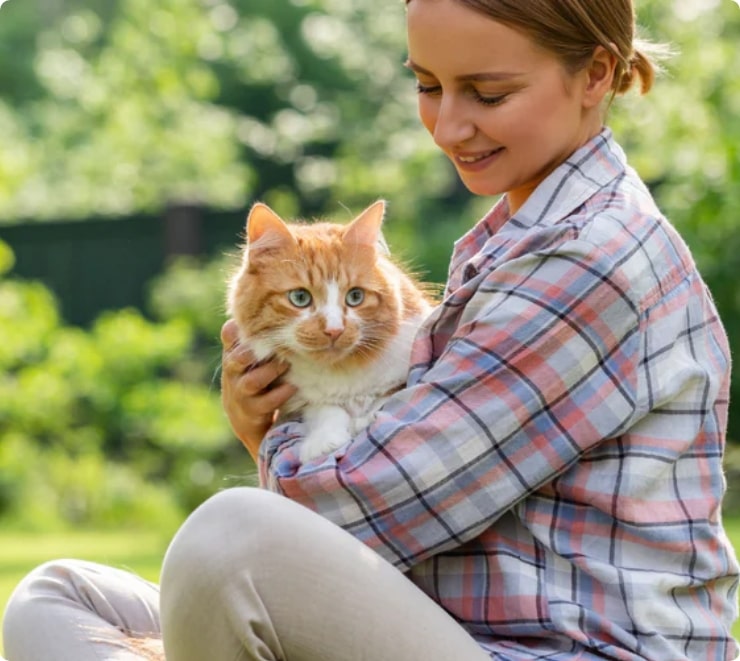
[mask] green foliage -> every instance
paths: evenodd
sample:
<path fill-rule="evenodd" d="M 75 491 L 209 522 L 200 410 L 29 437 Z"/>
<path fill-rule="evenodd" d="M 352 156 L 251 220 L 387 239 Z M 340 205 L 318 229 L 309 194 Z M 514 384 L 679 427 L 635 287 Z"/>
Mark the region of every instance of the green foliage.
<path fill-rule="evenodd" d="M 38 45 L 31 53 L 26 45 L 27 84 L 38 92 L 30 100 L 18 90 L 24 106 L 22 115 L 12 112 L 13 97 L 0 104 L 0 125 L 8 139 L 0 157 L 0 209 L 5 217 L 50 217 L 121 213 L 136 209 L 157 208 L 169 199 L 198 200 L 218 205 L 236 205 L 243 201 L 251 170 L 240 159 L 239 144 L 235 139 L 236 115 L 211 101 L 218 90 L 218 79 L 198 54 L 198 45 L 219 37 L 220 31 L 208 18 L 207 8 L 195 0 L 173 0 L 158 4 L 155 11 L 142 0 L 120 0 L 98 14 L 82 3 L 73 3 L 48 26 L 29 19 L 24 3 L 10 3 L 3 8 L 2 21 L 28 31 L 25 39 Z M 16 63 L 14 56 L 3 62 Z"/>
<path fill-rule="evenodd" d="M 169 526 L 216 489 L 225 472 L 252 470 L 245 453 L 237 448 L 221 408 L 218 392 L 203 377 L 203 372 L 188 367 L 194 360 L 196 330 L 180 317 L 153 323 L 132 309 L 103 314 L 88 332 L 62 324 L 51 293 L 39 284 L 5 278 L 0 279 L 0 518 L 27 526 L 148 524 L 157 521 Z"/>
<path fill-rule="evenodd" d="M 413 81 L 401 65 L 405 55 L 404 6 L 400 0 L 293 0 L 281 3 L 264 0 L 166 0 L 154 8 L 142 0 L 115 0 L 98 7 L 76 0 L 40 13 L 17 1 L 5 4 L 0 22 L 0 41 L 15 57 L 0 58 L 0 82 L 4 82 L 4 103 L 0 103 L 0 125 L 6 138 L 0 156 L 0 216 L 5 220 L 124 213 L 162 208 L 169 201 L 201 201 L 211 205 L 243 208 L 260 197 L 288 216 L 300 214 L 345 218 L 379 196 L 391 200 L 388 229 L 392 242 L 441 281 L 452 242 L 491 201 L 471 199 L 416 119 Z M 666 212 L 683 231 L 708 276 L 730 324 L 736 327 L 735 302 L 722 292 L 724 277 L 734 272 L 734 230 L 739 202 L 738 106 L 737 40 L 740 36 L 740 11 L 730 0 L 642 0 L 637 4 L 644 35 L 670 44 L 677 52 L 651 96 L 616 101 L 610 120 L 638 170 L 653 185 Z"/>
<path fill-rule="evenodd" d="M 150 286 L 150 305 L 152 313 L 159 319 L 181 322 L 193 329 L 202 340 L 218 338 L 221 326 L 225 320 L 225 284 L 237 264 L 236 249 L 233 256 L 220 257 L 212 260 L 205 260 L 188 257 L 182 257 L 171 263 L 164 274 L 154 280 Z"/>

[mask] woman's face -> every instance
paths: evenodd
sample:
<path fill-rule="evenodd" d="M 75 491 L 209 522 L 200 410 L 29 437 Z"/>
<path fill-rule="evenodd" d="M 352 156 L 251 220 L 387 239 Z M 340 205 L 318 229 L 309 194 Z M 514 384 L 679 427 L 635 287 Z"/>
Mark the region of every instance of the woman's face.
<path fill-rule="evenodd" d="M 590 77 L 588 68 L 571 76 L 554 55 L 537 46 L 528 36 L 452 0 L 411 0 L 407 9 L 409 67 L 417 76 L 419 92 L 419 114 L 424 125 L 455 166 L 462 180 L 471 192 L 482 195 L 494 195 L 507 192 L 512 212 L 519 208 L 538 184 L 576 149 L 601 130 L 600 113 L 588 91 Z"/>

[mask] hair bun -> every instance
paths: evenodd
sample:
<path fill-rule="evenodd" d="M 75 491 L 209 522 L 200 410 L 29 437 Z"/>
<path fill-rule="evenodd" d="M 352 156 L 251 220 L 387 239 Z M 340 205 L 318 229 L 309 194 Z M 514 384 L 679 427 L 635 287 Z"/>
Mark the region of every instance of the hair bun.
<path fill-rule="evenodd" d="M 652 87 L 655 79 L 656 71 L 655 67 L 651 59 L 640 50 L 635 50 L 626 67 L 622 70 L 616 85 L 615 90 L 617 94 L 623 94 L 630 90 L 639 81 L 640 94 L 646 94 Z"/>
<path fill-rule="evenodd" d="M 641 94 L 645 94 L 651 90 L 657 76 L 662 70 L 661 62 L 674 54 L 671 48 L 664 44 L 654 43 L 637 39 L 634 44 L 634 49 L 627 63 L 618 74 L 614 88 L 616 94 L 624 94 L 639 82 L 639 89 Z"/>

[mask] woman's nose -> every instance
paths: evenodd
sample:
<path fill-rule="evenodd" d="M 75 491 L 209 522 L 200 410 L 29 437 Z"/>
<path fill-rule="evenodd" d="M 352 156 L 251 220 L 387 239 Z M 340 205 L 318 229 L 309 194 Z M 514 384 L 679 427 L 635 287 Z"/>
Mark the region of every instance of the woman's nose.
<path fill-rule="evenodd" d="M 459 102 L 455 97 L 449 95 L 441 97 L 433 133 L 434 142 L 443 150 L 449 150 L 466 142 L 476 133 L 475 125 L 466 112 L 465 104 Z"/>

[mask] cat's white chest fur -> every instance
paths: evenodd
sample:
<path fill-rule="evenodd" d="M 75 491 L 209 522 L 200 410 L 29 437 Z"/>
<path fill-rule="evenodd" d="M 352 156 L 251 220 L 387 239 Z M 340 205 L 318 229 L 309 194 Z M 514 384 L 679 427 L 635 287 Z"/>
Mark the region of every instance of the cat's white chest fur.
<path fill-rule="evenodd" d="M 369 425 L 377 411 L 391 393 L 405 384 L 407 378 L 412 344 L 422 318 L 406 324 L 383 352 L 370 364 L 354 370 L 335 370 L 320 367 L 314 362 L 299 358 L 293 360 L 286 379 L 300 390 L 291 408 L 302 410 L 305 434 L 300 447 L 300 458 L 304 462 L 332 452 L 346 444 L 359 431 Z"/>

